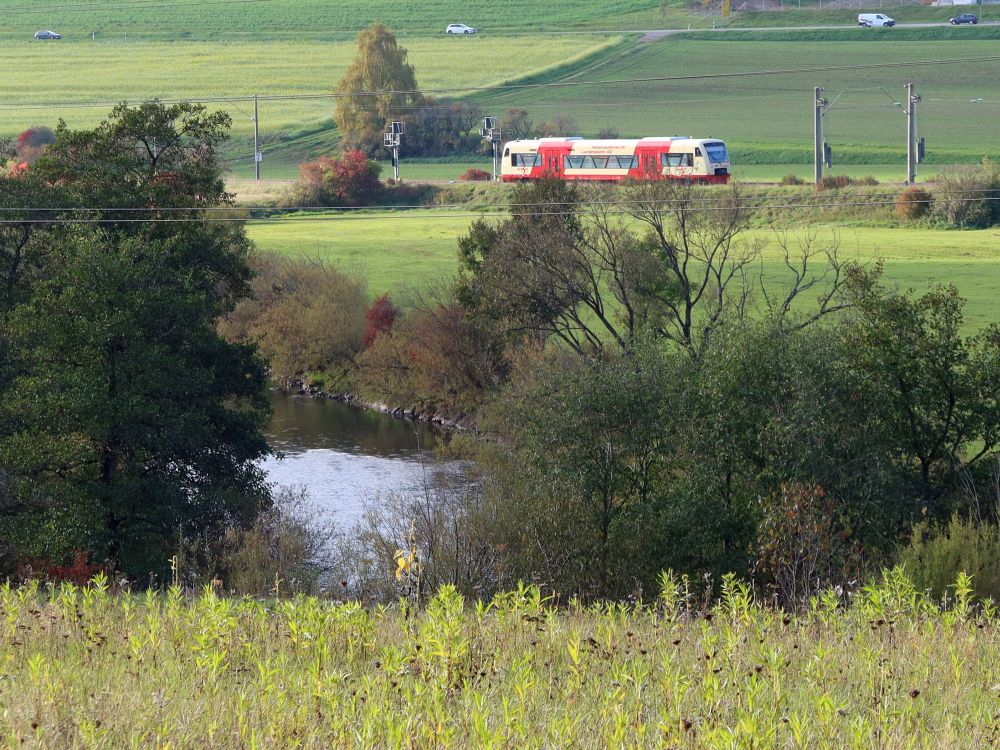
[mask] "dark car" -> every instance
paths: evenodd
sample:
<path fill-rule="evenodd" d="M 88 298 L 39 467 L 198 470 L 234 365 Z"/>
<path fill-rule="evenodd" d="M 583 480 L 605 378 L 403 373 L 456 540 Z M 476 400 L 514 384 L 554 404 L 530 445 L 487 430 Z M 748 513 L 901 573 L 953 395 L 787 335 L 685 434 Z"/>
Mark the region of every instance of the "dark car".
<path fill-rule="evenodd" d="M 978 24 L 978 18 L 975 14 L 969 13 L 965 13 L 949 19 L 951 24 L 956 25 L 968 23 L 969 24 Z"/>
<path fill-rule="evenodd" d="M 57 40 L 63 37 L 59 34 L 50 30 L 39 30 L 34 35 L 35 40 Z"/>

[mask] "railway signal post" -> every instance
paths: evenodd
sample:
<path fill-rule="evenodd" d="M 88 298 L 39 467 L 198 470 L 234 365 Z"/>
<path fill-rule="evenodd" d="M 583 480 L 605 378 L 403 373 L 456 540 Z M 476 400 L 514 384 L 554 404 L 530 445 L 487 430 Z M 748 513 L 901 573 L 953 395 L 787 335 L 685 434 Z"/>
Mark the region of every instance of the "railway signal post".
<path fill-rule="evenodd" d="M 261 177 L 261 170 L 262 154 L 260 150 L 259 135 L 259 121 L 258 96 L 255 94 L 253 98 L 254 104 L 254 113 L 253 117 L 254 123 L 254 149 L 255 177 L 256 181 L 260 181 Z"/>
<path fill-rule="evenodd" d="M 403 122 L 392 120 L 390 130 L 384 133 L 384 147 L 392 149 L 393 178 L 395 182 L 399 182 L 399 150 L 401 143 L 401 138 L 405 130 Z"/>
<path fill-rule="evenodd" d="M 499 179 L 499 163 L 498 165 L 499 146 L 502 141 L 502 136 L 501 129 L 497 127 L 495 118 L 490 116 L 484 117 L 484 127 L 480 130 L 480 134 L 483 139 L 488 140 L 492 144 L 493 160 L 493 175 L 492 179 L 495 181 Z"/>
<path fill-rule="evenodd" d="M 911 185 L 915 183 L 915 166 L 918 160 L 919 153 L 916 138 L 916 105 L 921 99 L 920 95 L 915 95 L 913 91 L 914 84 L 910 83 L 906 85 L 907 93 L 907 184 Z"/>
<path fill-rule="evenodd" d="M 822 125 L 823 110 L 828 106 L 828 101 L 821 96 L 823 88 L 815 87 L 814 98 L 814 180 L 818 186 L 823 176 L 823 167 L 825 159 L 825 146 L 823 138 Z"/>

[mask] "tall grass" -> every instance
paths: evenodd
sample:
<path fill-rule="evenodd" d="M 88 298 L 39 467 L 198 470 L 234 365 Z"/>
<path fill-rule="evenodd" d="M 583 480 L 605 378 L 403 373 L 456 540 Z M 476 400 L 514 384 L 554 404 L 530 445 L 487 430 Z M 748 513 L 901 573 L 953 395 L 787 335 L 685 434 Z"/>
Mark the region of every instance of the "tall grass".
<path fill-rule="evenodd" d="M 100 577 L 87 587 L 0 586 L 0 746 L 61 748 L 169 747 L 174 748 L 469 748 L 614 747 L 741 748 L 833 747 L 844 748 L 980 748 L 997 739 L 997 677 L 1000 667 L 995 607 L 975 605 L 964 577 L 952 588 L 953 607 L 944 611 L 895 570 L 848 598 L 830 590 L 813 599 L 800 615 L 764 607 L 739 581 L 725 579 L 718 603 L 702 609 L 685 596 L 683 583 L 666 575 L 658 599 L 642 604 L 567 605 L 557 609 L 534 587 L 523 587 L 488 602 L 467 602 L 446 586 L 419 612 L 408 599 L 389 609 L 304 597 L 282 600 L 231 599 L 210 588 L 194 597 L 172 587 L 166 594 L 112 593 Z"/>

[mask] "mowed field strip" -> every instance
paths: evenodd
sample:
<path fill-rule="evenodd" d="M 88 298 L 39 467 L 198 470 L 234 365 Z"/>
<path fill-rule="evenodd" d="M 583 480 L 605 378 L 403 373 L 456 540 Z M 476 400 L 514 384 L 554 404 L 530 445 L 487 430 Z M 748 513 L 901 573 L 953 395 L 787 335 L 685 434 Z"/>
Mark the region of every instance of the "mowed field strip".
<path fill-rule="evenodd" d="M 321 259 L 347 271 L 359 273 L 367 280 L 371 297 L 387 291 L 404 296 L 407 288 L 446 283 L 457 273 L 457 238 L 466 231 L 471 219 L 468 211 L 430 210 L 361 213 L 357 215 L 299 215 L 248 224 L 248 233 L 261 249 L 291 256 Z M 1000 307 L 995 304 L 1000 273 L 1000 235 L 996 230 L 954 231 L 919 228 L 855 228 L 823 225 L 804 229 L 793 229 L 785 233 L 792 247 L 811 232 L 821 241 L 839 240 L 842 257 L 864 262 L 884 259 L 886 281 L 901 288 L 922 291 L 935 284 L 954 283 L 967 300 L 966 325 L 970 331 L 1000 320 Z M 777 233 L 758 228 L 747 235 L 763 237 L 768 243 L 764 258 L 765 278 L 782 279 Z"/>

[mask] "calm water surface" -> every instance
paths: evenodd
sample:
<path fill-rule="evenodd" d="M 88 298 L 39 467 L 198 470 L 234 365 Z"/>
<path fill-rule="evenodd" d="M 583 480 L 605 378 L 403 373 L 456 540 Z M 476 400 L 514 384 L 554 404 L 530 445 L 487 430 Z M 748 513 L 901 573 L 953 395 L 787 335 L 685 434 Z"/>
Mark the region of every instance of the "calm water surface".
<path fill-rule="evenodd" d="M 432 484 L 435 471 L 434 450 L 439 438 L 425 423 L 416 423 L 353 407 L 328 399 L 317 399 L 271 391 L 273 416 L 266 433 L 270 444 L 281 456 L 266 459 L 263 465 L 271 482 L 279 487 L 306 487 L 313 505 L 331 513 L 339 525 L 348 525 L 358 517 L 366 503 L 377 502 L 379 495 L 390 493 L 422 493 L 425 487 Z"/>

